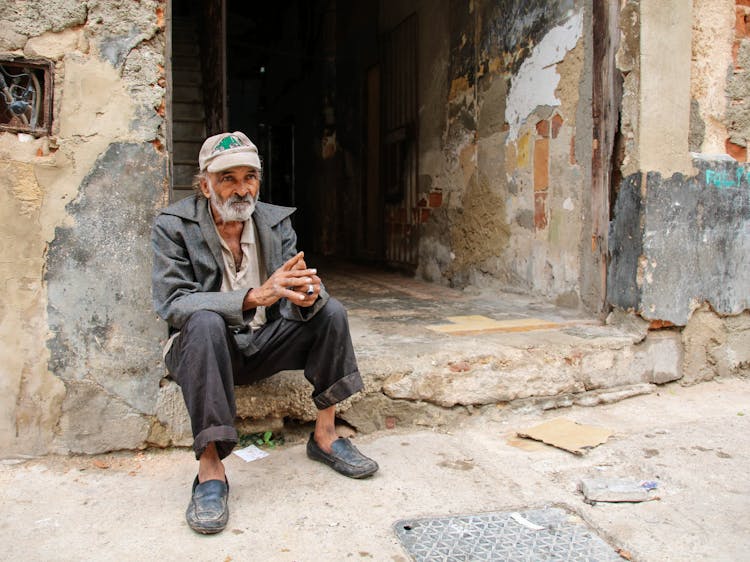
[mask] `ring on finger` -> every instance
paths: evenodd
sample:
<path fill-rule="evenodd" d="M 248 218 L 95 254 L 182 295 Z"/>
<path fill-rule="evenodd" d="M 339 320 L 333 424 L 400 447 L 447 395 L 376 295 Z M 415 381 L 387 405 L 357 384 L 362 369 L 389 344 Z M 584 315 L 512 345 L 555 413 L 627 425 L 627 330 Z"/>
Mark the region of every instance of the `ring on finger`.
<path fill-rule="evenodd" d="M 314 294 L 314 288 L 313 284 L 309 284 L 306 293 L 309 297 L 310 296 Z"/>

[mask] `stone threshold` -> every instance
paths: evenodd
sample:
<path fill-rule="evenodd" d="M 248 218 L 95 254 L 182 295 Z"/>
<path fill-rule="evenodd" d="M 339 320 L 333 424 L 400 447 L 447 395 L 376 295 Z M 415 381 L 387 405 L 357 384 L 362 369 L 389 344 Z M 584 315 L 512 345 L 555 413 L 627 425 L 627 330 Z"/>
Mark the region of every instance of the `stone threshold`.
<path fill-rule="evenodd" d="M 331 268 L 318 268 L 330 293 L 346 306 L 365 390 L 339 406 L 338 417 L 362 433 L 396 427 L 422 426 L 437 427 L 453 425 L 475 412 L 489 408 L 532 409 L 544 410 L 575 405 L 597 405 L 655 391 L 659 385 L 681 378 L 682 345 L 680 332 L 669 330 L 648 332 L 648 323 L 628 315 L 611 315 L 607 324 L 575 310 L 556 307 L 539 299 L 510 293 L 460 291 L 361 266 L 337 264 Z M 317 412 L 310 398 L 311 388 L 299 371 L 282 372 L 256 385 L 237 388 L 238 426 L 245 432 L 282 428 L 284 420 L 313 421 Z M 168 402 L 172 420 L 160 419 L 161 424 L 172 426 L 173 444 L 190 443 L 189 425 L 179 418 L 180 391 L 173 383 L 162 388 L 162 411 Z M 178 427 L 189 430 L 187 436 L 176 435 Z"/>

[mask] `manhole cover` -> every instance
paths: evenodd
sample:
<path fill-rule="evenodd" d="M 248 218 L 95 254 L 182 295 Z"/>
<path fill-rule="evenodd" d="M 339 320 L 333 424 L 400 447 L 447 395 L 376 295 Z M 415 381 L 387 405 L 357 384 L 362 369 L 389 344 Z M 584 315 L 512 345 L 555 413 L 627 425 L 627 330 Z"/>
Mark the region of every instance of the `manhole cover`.
<path fill-rule="evenodd" d="M 504 512 L 462 516 L 431 518 L 398 521 L 394 526 L 397 535 L 406 550 L 416 562 L 429 561 L 459 562 L 498 561 L 540 562 L 545 561 L 618 561 L 622 560 L 606 542 L 598 536 L 578 517 L 558 508 L 548 508 L 519 512 Z"/>

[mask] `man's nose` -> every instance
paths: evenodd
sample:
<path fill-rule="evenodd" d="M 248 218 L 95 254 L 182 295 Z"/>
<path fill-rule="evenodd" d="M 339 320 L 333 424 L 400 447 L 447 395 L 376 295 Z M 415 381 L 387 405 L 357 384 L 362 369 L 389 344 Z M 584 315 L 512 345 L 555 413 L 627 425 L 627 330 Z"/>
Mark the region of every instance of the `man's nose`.
<path fill-rule="evenodd" d="M 251 182 L 245 181 L 240 181 L 235 192 L 239 196 L 244 197 L 249 194 L 253 197 L 255 197 L 256 186 Z"/>

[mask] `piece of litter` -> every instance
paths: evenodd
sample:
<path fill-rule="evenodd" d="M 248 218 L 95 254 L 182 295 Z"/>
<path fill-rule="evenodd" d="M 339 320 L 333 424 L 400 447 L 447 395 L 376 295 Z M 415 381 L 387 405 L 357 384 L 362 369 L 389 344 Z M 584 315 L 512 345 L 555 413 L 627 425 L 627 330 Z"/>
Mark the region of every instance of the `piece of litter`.
<path fill-rule="evenodd" d="M 254 445 L 250 445 L 242 449 L 233 451 L 233 453 L 241 458 L 246 462 L 249 462 L 261 459 L 266 457 L 270 454 L 264 451 L 263 451 Z"/>
<path fill-rule="evenodd" d="M 640 481 L 640 486 L 646 490 L 654 490 L 658 488 L 658 482 L 654 481 Z"/>
<path fill-rule="evenodd" d="M 537 531 L 545 529 L 545 527 L 536 524 L 530 521 L 517 513 L 511 513 L 510 516 L 512 519 L 521 525 L 531 530 Z"/>
<path fill-rule="evenodd" d="M 586 478 L 581 480 L 580 488 L 586 500 L 590 502 L 638 502 L 649 501 L 658 498 L 649 492 L 657 487 L 647 487 L 642 484 L 646 483 L 650 485 L 656 483 L 625 479 Z"/>
<path fill-rule="evenodd" d="M 583 455 L 593 448 L 605 442 L 614 432 L 609 429 L 580 424 L 564 418 L 557 418 L 526 430 L 517 431 L 517 436 L 533 439 L 562 449 L 577 455 Z"/>

